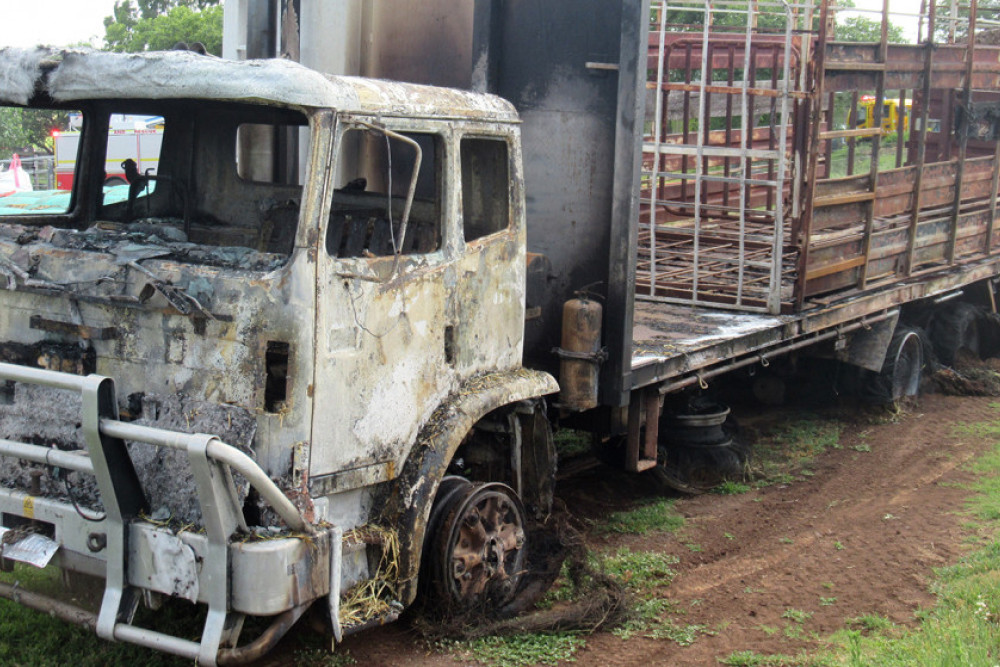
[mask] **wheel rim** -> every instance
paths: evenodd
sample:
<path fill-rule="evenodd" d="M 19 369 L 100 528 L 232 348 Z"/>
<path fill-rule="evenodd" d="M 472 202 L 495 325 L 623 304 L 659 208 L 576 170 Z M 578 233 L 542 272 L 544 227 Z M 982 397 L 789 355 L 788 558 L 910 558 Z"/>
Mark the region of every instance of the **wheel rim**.
<path fill-rule="evenodd" d="M 919 388 L 923 359 L 921 343 L 917 333 L 912 331 L 907 333 L 899 345 L 893 362 L 892 385 L 892 400 L 898 400 L 904 397 L 917 395 Z"/>
<path fill-rule="evenodd" d="M 438 536 L 434 567 L 439 591 L 446 600 L 463 607 L 488 599 L 495 602 L 505 601 L 513 595 L 522 576 L 525 556 L 525 515 L 522 504 L 513 490 L 502 484 L 474 484 L 464 480 L 464 486 L 452 481 L 449 487 L 449 493 L 435 509 L 440 521 L 437 526 Z"/>

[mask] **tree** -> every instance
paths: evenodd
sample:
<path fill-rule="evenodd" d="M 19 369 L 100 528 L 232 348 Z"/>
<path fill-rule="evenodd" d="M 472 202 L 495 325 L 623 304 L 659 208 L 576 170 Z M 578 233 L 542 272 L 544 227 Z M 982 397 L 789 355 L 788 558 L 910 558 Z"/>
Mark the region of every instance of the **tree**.
<path fill-rule="evenodd" d="M 954 24 L 954 35 L 956 43 L 966 43 L 970 21 L 970 4 L 967 0 L 956 5 L 957 13 L 955 17 L 951 16 L 950 5 L 946 4 L 937 6 L 934 36 L 936 42 L 950 42 L 952 25 Z M 986 40 L 981 40 L 984 27 L 983 23 L 977 23 L 977 41 L 982 41 L 987 44 L 997 44 L 995 23 L 1000 17 L 1000 0 L 978 0 L 977 5 L 977 19 L 981 21 L 986 20 L 991 22 L 995 25 L 988 25 Z"/>
<path fill-rule="evenodd" d="M 851 16 L 843 19 L 838 18 L 835 30 L 835 40 L 843 42 L 881 42 L 881 20 L 876 20 L 863 16 Z M 907 41 L 901 28 L 890 21 L 887 27 L 887 37 L 889 43 L 903 43 Z"/>
<path fill-rule="evenodd" d="M 201 42 L 209 53 L 221 56 L 223 9 L 218 0 L 134 0 L 121 0 L 115 3 L 113 15 L 105 18 L 105 48 L 112 51 L 125 52 L 135 52 L 170 49 L 179 42 L 192 43 Z"/>
<path fill-rule="evenodd" d="M 42 109 L 28 109 L 17 107 L 0 106 L 0 159 L 8 159 L 13 152 L 24 153 L 52 152 L 52 130 L 65 128 L 67 120 L 65 111 Z"/>

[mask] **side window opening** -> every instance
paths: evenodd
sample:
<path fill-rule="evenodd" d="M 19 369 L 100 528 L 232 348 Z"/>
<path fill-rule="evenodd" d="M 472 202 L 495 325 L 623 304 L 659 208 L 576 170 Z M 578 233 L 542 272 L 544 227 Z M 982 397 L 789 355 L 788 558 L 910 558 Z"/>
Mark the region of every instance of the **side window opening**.
<path fill-rule="evenodd" d="M 127 222 L 137 217 L 151 217 L 149 196 L 157 189 L 157 174 L 165 126 L 163 116 L 112 114 L 109 121 L 103 179 L 103 205 L 107 206 L 124 202 L 126 206 L 125 218 Z"/>
<path fill-rule="evenodd" d="M 467 242 L 507 229 L 510 224 L 510 185 L 508 147 L 503 139 L 464 138 L 461 143 L 462 195 L 463 226 L 465 238 Z"/>
<path fill-rule="evenodd" d="M 53 215 L 70 211 L 74 171 L 79 149 L 79 129 L 81 122 L 80 113 L 66 110 L 0 105 L 0 216 Z"/>
<path fill-rule="evenodd" d="M 345 258 L 392 256 L 398 251 L 402 254 L 426 254 L 439 250 L 442 244 L 440 193 L 440 140 L 436 135 L 420 133 L 383 133 L 371 128 L 348 129 L 342 137 L 337 162 L 336 189 L 333 196 L 330 222 L 326 240 L 327 251 L 332 257 Z M 402 226 L 406 212 L 408 217 L 404 236 Z M 410 141 L 419 146 L 419 166 L 417 162 L 418 152 Z M 410 198 L 411 185 L 414 189 L 411 203 Z"/>
<path fill-rule="evenodd" d="M 302 185 L 298 168 L 299 144 L 299 127 L 250 123 L 244 123 L 237 128 L 237 172 L 239 177 L 245 181 L 283 185 Z"/>

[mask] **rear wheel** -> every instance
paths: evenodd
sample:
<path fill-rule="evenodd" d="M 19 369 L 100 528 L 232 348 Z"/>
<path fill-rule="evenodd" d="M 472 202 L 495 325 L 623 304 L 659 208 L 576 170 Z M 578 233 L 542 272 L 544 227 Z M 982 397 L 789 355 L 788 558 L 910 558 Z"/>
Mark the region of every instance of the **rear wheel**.
<path fill-rule="evenodd" d="M 928 329 L 928 334 L 939 362 L 953 368 L 964 354 L 972 358 L 979 358 L 981 351 L 979 325 L 984 316 L 984 310 L 972 304 L 961 302 L 945 305 L 935 313 Z"/>
<path fill-rule="evenodd" d="M 442 480 L 431 514 L 424 557 L 425 573 L 430 598 L 451 610 L 464 610 L 487 605 L 501 607 L 512 599 L 524 573 L 526 562 L 526 516 L 521 500 L 513 489 L 501 483 L 475 483 L 461 477 L 450 476 Z"/>
<path fill-rule="evenodd" d="M 919 391 L 925 359 L 922 335 L 919 331 L 905 325 L 899 325 L 893 335 L 881 371 L 877 373 L 870 373 L 863 389 L 863 398 L 869 402 L 885 404 L 895 402 L 907 397 L 916 396 Z"/>
<path fill-rule="evenodd" d="M 919 335 L 915 330 L 904 327 L 892 343 L 883 373 L 888 373 L 891 379 L 891 388 L 892 400 L 899 400 L 905 397 L 914 396 L 918 394 L 924 361 L 922 343 Z"/>

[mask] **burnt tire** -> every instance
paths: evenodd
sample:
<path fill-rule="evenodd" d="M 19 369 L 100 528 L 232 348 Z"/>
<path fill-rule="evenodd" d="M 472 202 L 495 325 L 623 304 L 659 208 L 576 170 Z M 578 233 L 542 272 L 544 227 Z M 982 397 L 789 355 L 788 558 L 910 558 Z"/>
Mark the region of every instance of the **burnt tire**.
<path fill-rule="evenodd" d="M 703 401 L 688 406 L 688 413 L 681 415 L 668 415 L 661 421 L 657 463 L 648 473 L 659 485 L 682 493 L 697 494 L 707 492 L 725 481 L 744 478 L 747 464 L 747 451 L 738 438 L 738 426 L 728 407 L 712 401 Z"/>
<path fill-rule="evenodd" d="M 980 323 L 984 321 L 986 315 L 983 309 L 970 303 L 958 302 L 945 305 L 934 314 L 928 327 L 928 335 L 938 362 L 944 366 L 953 367 L 957 358 L 964 354 L 977 358 L 981 357 L 982 349 L 980 331 Z"/>
<path fill-rule="evenodd" d="M 863 397 L 871 403 L 882 404 L 892 403 L 908 397 L 916 396 L 919 392 L 923 371 L 927 361 L 925 351 L 927 344 L 923 332 L 907 325 L 899 325 L 894 332 L 881 370 L 877 373 L 870 373 L 864 386 Z"/>
<path fill-rule="evenodd" d="M 731 440 L 725 443 L 709 446 L 659 446 L 657 465 L 647 473 L 661 486 L 679 492 L 692 495 L 705 493 L 725 482 L 745 478 L 748 458 L 746 449 L 738 440 Z"/>
<path fill-rule="evenodd" d="M 461 477 L 449 476 L 442 480 L 430 516 L 422 559 L 421 580 L 425 608 L 436 615 L 447 616 L 473 611 L 499 610 L 508 606 L 520 589 L 519 585 L 527 569 L 527 516 L 518 494 L 505 484 L 473 482 Z"/>

